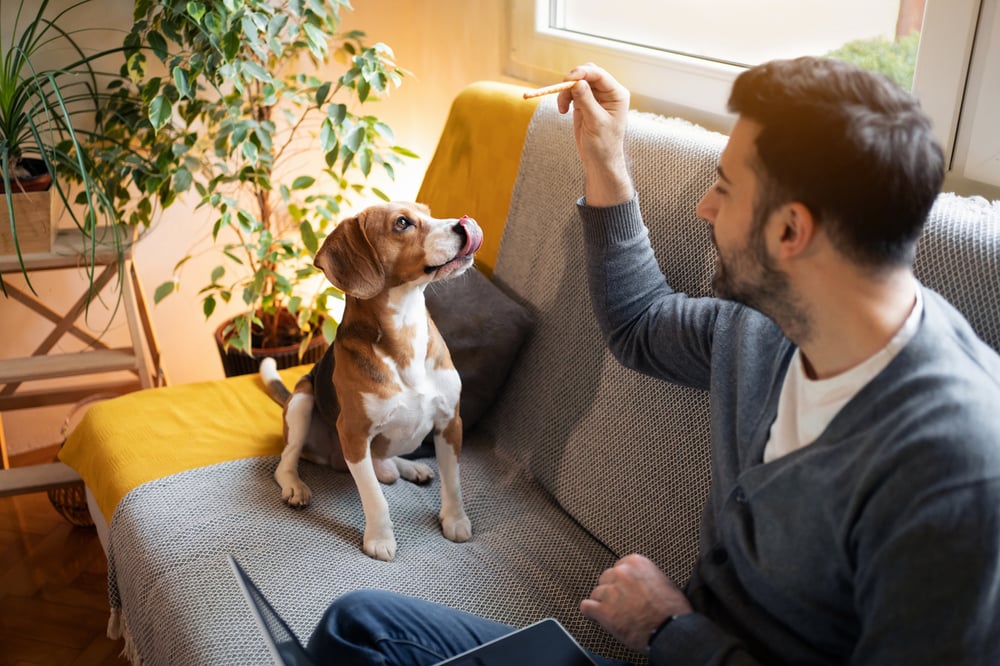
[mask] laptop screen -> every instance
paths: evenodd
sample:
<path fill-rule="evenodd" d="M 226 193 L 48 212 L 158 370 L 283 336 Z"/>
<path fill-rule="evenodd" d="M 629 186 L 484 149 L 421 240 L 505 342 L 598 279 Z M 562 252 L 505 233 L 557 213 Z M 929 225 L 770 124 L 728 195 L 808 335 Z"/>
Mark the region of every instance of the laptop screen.
<path fill-rule="evenodd" d="M 260 627 L 275 663 L 285 666 L 313 666 L 314 663 L 291 629 L 270 604 L 233 556 L 229 554 L 228 558 L 233 569 L 240 587 L 243 591 L 255 619 Z"/>

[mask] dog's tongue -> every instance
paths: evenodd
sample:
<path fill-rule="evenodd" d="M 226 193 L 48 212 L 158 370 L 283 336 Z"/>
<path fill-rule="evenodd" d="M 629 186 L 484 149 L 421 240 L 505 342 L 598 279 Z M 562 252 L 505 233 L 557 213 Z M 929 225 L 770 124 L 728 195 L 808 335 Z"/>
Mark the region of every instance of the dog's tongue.
<path fill-rule="evenodd" d="M 458 256 L 471 256 L 482 246 L 483 240 L 483 233 L 476 221 L 468 216 L 463 216 L 458 223 L 463 229 L 465 233 L 466 241 Z"/>

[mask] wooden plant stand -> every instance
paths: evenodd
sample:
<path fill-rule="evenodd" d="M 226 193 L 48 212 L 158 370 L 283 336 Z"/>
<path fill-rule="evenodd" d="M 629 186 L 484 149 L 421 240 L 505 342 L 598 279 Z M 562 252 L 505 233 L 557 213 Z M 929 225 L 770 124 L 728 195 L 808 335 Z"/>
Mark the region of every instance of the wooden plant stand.
<path fill-rule="evenodd" d="M 3 461 L 0 476 L 0 496 L 44 490 L 80 481 L 79 477 L 72 469 L 60 462 L 14 469 L 10 469 L 7 446 L 2 420 L 3 411 L 77 402 L 95 394 L 120 394 L 139 389 L 165 385 L 166 381 L 160 365 L 160 353 L 129 245 L 122 262 L 113 248 L 98 248 L 93 265 L 102 269 L 94 280 L 94 292 L 99 293 L 122 268 L 122 297 L 131 343 L 131 347 L 113 348 L 74 324 L 87 307 L 86 292 L 63 314 L 54 311 L 31 294 L 7 283 L 8 295 L 52 323 L 56 326 L 29 357 L 0 359 L 0 455 Z M 26 271 L 33 272 L 79 268 L 81 261 L 82 233 L 75 230 L 59 230 L 52 251 L 23 255 Z M 49 353 L 67 333 L 87 343 L 89 350 L 74 353 Z M 91 381 L 37 389 L 29 388 L 32 382 L 87 375 Z M 16 257 L 0 257 L 0 274 L 13 274 L 21 271 Z M 133 378 L 119 379 L 100 376 L 121 371 L 133 373 Z"/>

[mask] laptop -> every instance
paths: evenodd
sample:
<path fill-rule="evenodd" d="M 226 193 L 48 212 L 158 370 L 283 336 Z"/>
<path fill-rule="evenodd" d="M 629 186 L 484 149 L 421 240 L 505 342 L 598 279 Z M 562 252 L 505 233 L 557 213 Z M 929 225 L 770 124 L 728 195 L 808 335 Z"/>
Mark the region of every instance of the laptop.
<path fill-rule="evenodd" d="M 513 663 L 519 666 L 595 666 L 595 662 L 555 618 L 547 618 L 443 661 L 437 666 L 505 666 Z M 228 559 L 274 662 L 282 666 L 317 666 L 285 621 L 278 614 L 234 557 L 229 554 Z"/>
<path fill-rule="evenodd" d="M 503 665 L 530 666 L 595 666 L 595 662 L 590 656 L 555 618 L 546 618 L 439 663 L 438 666 L 499 666 Z"/>

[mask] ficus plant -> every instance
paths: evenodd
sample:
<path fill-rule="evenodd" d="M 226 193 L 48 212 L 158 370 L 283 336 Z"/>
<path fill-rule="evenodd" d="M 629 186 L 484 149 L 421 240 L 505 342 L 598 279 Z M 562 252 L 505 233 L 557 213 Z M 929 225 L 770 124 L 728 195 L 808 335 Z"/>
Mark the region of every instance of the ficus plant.
<path fill-rule="evenodd" d="M 152 156 L 153 169 L 134 175 L 131 208 L 138 217 L 150 215 L 157 205 L 166 208 L 180 197 L 194 197 L 211 230 L 212 247 L 220 259 L 199 292 L 204 315 L 210 317 L 220 302 L 241 302 L 244 311 L 224 325 L 225 344 L 249 353 L 251 349 L 301 343 L 301 350 L 318 333 L 332 340 L 336 324 L 324 315 L 331 300 L 344 295 L 320 279 L 310 260 L 344 208 L 356 199 L 387 196 L 367 181 L 375 169 L 394 179 L 396 166 L 414 153 L 395 144 L 391 127 L 361 109 L 400 85 L 406 73 L 393 62 L 393 52 L 382 42 L 367 46 L 362 31 L 340 32 L 341 11 L 352 9 L 346 0 L 136 0 L 133 31 L 126 37 L 128 86 L 124 86 L 108 108 L 109 160 L 115 160 L 122 144 L 141 155 Z M 180 276 L 194 251 L 179 260 L 172 279 L 158 286 L 153 297 L 157 302 L 179 290 Z M 340 69 L 334 80 L 316 74 Z"/>

